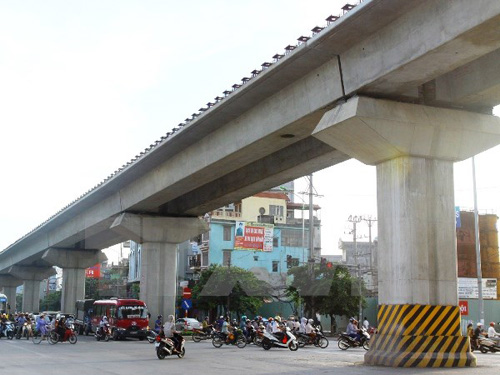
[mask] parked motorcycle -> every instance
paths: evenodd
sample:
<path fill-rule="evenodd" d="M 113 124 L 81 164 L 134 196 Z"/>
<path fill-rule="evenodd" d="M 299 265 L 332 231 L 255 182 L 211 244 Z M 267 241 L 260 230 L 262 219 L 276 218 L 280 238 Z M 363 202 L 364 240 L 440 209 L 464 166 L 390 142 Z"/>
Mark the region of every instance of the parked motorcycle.
<path fill-rule="evenodd" d="M 263 334 L 262 345 L 263 349 L 268 350 L 274 347 L 288 348 L 289 350 L 294 351 L 298 350 L 299 346 L 297 340 L 295 336 L 292 332 L 289 327 L 286 327 L 285 331 L 282 338 L 278 338 L 278 337 L 266 331 L 265 330 Z"/>
<path fill-rule="evenodd" d="M 106 324 L 102 327 L 97 328 L 95 333 L 95 337 L 97 341 L 103 340 L 106 342 L 108 342 L 111 336 L 111 333 L 109 324 Z"/>
<path fill-rule="evenodd" d="M 157 335 L 155 339 L 155 348 L 158 359 L 163 360 L 167 356 L 177 355 L 179 358 L 183 358 L 185 354 L 185 349 L 184 345 L 186 340 L 179 334 L 175 334 L 175 338 L 178 340 L 179 344 L 178 343 L 177 349 L 173 340 L 169 338 L 163 336 Z"/>
<path fill-rule="evenodd" d="M 338 341 L 338 347 L 342 350 L 346 350 L 350 347 L 362 347 L 366 350 L 369 350 L 369 345 L 370 335 L 365 328 L 360 328 L 361 337 L 359 341 L 354 338 L 350 337 L 347 333 L 344 332 L 340 334 Z"/>
<path fill-rule="evenodd" d="M 0 338 L 2 337 L 6 337 L 7 339 L 12 340 L 14 337 L 15 330 L 14 323 L 10 321 L 6 321 L 8 322 L 5 322 L 5 326 L 3 330 L 0 333 Z"/>
<path fill-rule="evenodd" d="M 210 326 L 207 330 L 208 331 L 204 331 L 199 329 L 194 329 L 193 332 L 192 338 L 194 342 L 199 342 L 203 340 L 212 339 L 213 339 L 216 332 L 214 328 Z"/>
<path fill-rule="evenodd" d="M 302 333 L 297 333 L 297 340 L 299 347 L 303 347 L 307 345 L 313 345 L 317 347 L 319 347 L 323 349 L 327 347 L 328 347 L 329 343 L 328 339 L 324 336 L 322 332 L 317 328 L 315 328 L 315 335 L 313 336 L 309 336 L 308 334 Z"/>
<path fill-rule="evenodd" d="M 217 348 L 220 348 L 223 344 L 228 345 L 235 345 L 239 348 L 244 348 L 246 345 L 246 339 L 241 330 L 237 328 L 234 332 L 227 334 L 227 336 L 220 332 L 216 332 L 212 340 L 212 345 Z"/>

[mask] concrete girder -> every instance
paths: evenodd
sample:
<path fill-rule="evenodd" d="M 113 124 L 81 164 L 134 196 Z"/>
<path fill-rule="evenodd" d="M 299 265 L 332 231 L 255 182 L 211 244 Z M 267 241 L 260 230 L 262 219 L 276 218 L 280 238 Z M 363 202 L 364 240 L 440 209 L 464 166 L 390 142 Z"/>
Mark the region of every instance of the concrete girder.
<path fill-rule="evenodd" d="M 343 78 L 347 95 L 354 93 L 395 98 L 412 90 L 416 93 L 417 87 L 495 50 L 500 48 L 500 1 L 482 1 L 478 12 L 478 2 L 466 0 L 455 0 L 453 1 L 426 1 L 416 2 L 418 5 L 388 25 L 378 30 L 362 41 L 353 45 L 351 49 L 341 54 Z"/>
<path fill-rule="evenodd" d="M 241 168 L 186 194 L 179 198 L 171 201 L 162 208 L 162 213 L 168 215 L 177 215 L 181 214 L 200 215 L 223 206 L 228 203 L 236 201 L 243 196 L 248 196 L 302 176 L 313 171 L 319 170 L 346 161 L 349 157 L 314 138 L 310 137 L 298 142 L 262 159 Z"/>
<path fill-rule="evenodd" d="M 452 103 L 456 106 L 463 105 L 461 106 L 481 109 L 493 108 L 500 103 L 500 71 L 498 62 L 500 61 L 500 48 L 492 52 L 435 79 L 435 98 L 437 102 Z"/>

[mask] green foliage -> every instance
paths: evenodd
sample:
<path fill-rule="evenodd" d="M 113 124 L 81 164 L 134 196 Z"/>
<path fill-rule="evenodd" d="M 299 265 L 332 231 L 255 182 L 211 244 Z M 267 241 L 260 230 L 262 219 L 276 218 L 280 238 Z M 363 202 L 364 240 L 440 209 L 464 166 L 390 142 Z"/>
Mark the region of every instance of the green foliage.
<path fill-rule="evenodd" d="M 99 284 L 100 279 L 96 278 L 86 278 L 85 281 L 85 299 L 93 299 L 97 300 L 100 299 L 99 289 L 100 283 Z"/>
<path fill-rule="evenodd" d="M 139 299 L 140 293 L 140 284 L 138 283 L 133 283 L 130 287 L 130 298 Z"/>
<path fill-rule="evenodd" d="M 293 276 L 293 280 L 291 284 L 287 289 L 287 296 L 293 300 L 296 304 L 303 303 L 306 316 L 312 316 L 317 313 L 329 315 L 332 319 L 334 315 L 345 316 L 357 316 L 360 296 L 356 292 L 359 285 L 357 279 L 351 276 L 348 270 L 345 266 L 337 265 L 331 268 L 323 267 L 319 265 L 314 265 L 313 267 L 305 266 L 291 268 L 287 273 Z"/>
<path fill-rule="evenodd" d="M 40 311 L 60 311 L 61 309 L 61 298 L 62 292 L 60 291 L 56 291 L 47 295 L 41 300 L 40 301 Z"/>
<path fill-rule="evenodd" d="M 235 312 L 239 315 L 244 313 L 249 314 L 255 314 L 263 302 L 263 297 L 269 296 L 271 289 L 268 284 L 260 280 L 251 272 L 238 267 L 224 267 L 217 265 L 213 265 L 201 273 L 200 279 L 192 290 L 193 302 L 198 309 L 209 311 L 211 315 L 214 315 L 218 307 L 222 307 L 226 313 Z"/>

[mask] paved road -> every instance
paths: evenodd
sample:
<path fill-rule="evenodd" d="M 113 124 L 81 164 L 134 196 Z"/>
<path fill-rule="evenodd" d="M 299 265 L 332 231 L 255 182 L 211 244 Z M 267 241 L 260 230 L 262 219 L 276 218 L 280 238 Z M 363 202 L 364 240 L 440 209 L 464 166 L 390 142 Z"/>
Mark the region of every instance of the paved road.
<path fill-rule="evenodd" d="M 21 340 L 8 341 L 4 338 L 0 340 L 0 374 L 13 375 L 55 375 L 82 374 L 103 375 L 114 374 L 125 375 L 152 374 L 156 375 L 160 373 L 197 375 L 246 374 L 271 374 L 275 375 L 316 374 L 400 374 L 454 374 L 500 375 L 500 353 L 477 354 L 479 365 L 476 369 L 395 369 L 362 365 L 364 349 L 350 349 L 344 352 L 338 349 L 336 341 L 331 341 L 327 350 L 309 347 L 293 352 L 283 349 L 273 349 L 266 351 L 252 345 L 242 349 L 231 346 L 224 346 L 219 349 L 214 348 L 210 342 L 193 343 L 188 339 L 186 346 L 186 356 L 183 360 L 175 357 L 158 360 L 153 345 L 145 341 L 130 340 L 117 342 L 97 342 L 91 337 L 79 336 L 78 344 L 60 343 L 54 346 L 44 342 L 36 346 L 31 341 Z"/>

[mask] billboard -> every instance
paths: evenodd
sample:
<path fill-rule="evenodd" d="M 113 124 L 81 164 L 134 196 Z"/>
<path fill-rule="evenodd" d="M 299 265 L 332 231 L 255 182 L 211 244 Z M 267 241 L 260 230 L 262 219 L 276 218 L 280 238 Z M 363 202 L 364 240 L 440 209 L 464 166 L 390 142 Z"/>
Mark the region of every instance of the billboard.
<path fill-rule="evenodd" d="M 459 299 L 478 299 L 478 283 L 477 278 L 458 278 L 458 291 Z M 483 299 L 497 299 L 497 279 L 491 278 L 482 278 L 482 287 Z"/>
<path fill-rule="evenodd" d="M 86 279 L 87 278 L 99 278 L 101 277 L 100 272 L 100 264 L 96 264 L 96 265 L 86 269 L 85 272 Z"/>
<path fill-rule="evenodd" d="M 273 236 L 274 226 L 273 224 L 250 222 L 236 221 L 234 250 L 239 250 L 262 251 L 271 252 L 273 248 Z"/>

